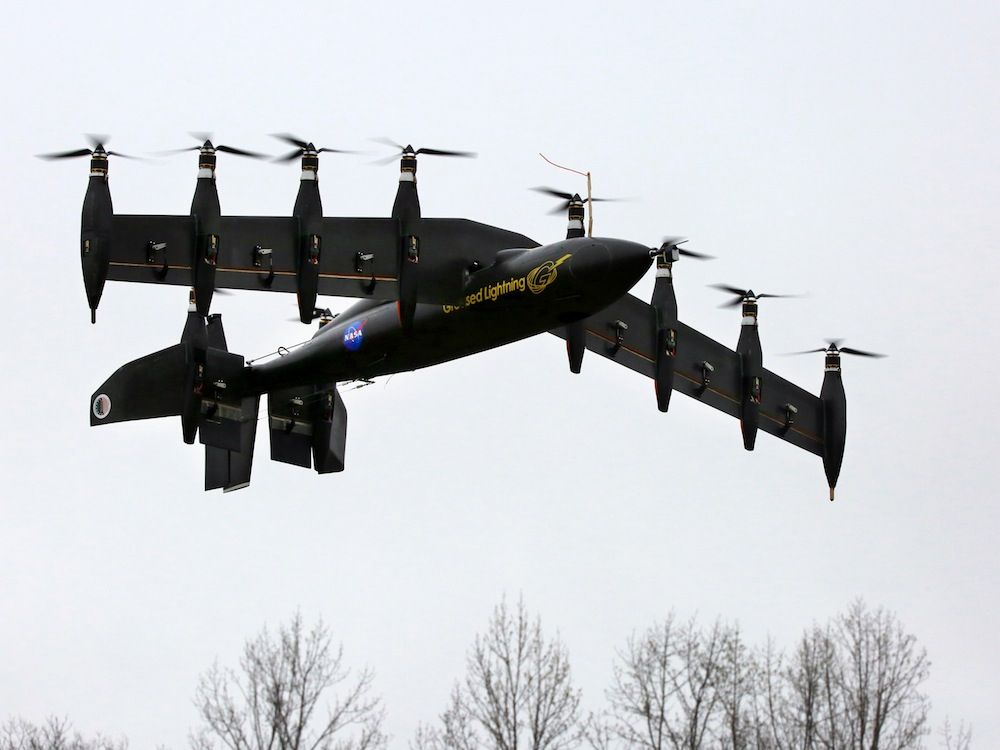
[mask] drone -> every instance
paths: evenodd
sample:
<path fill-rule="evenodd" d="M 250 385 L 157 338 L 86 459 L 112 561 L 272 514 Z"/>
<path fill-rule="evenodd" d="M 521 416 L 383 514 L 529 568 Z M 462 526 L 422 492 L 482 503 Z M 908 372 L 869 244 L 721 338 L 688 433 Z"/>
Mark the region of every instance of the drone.
<path fill-rule="evenodd" d="M 197 134 L 200 144 L 180 151 L 197 151 L 197 182 L 189 215 L 115 215 L 109 188 L 109 157 L 126 156 L 104 149 L 105 138 L 93 136 L 90 148 L 45 155 L 45 159 L 90 156 L 89 180 L 83 206 L 80 250 L 85 289 L 93 323 L 107 280 L 189 287 L 188 312 L 179 343 L 121 366 L 91 395 L 90 425 L 179 415 L 185 443 L 205 445 L 205 489 L 237 490 L 250 484 L 260 397 L 266 395 L 271 459 L 329 474 L 345 469 L 347 411 L 338 386 L 436 365 L 544 333 L 565 339 L 570 372 L 580 373 L 586 350 L 652 379 L 659 411 L 667 413 L 674 390 L 738 419 L 745 450 L 753 450 L 759 429 L 822 458 L 832 501 L 844 454 L 847 419 L 841 355 L 883 356 L 827 342 L 823 380 L 819 397 L 764 368 L 758 326 L 760 300 L 780 296 L 719 284 L 743 314 L 735 351 L 679 321 L 672 267 L 683 257 L 710 257 L 684 248 L 685 237 L 666 237 L 656 246 L 584 233 L 584 218 L 592 199 L 546 187 L 536 189 L 558 199 L 569 220 L 565 239 L 543 245 L 519 233 L 462 218 L 423 218 L 417 190 L 418 156 L 473 157 L 472 152 L 412 147 L 384 139 L 399 160 L 399 183 L 389 218 L 327 217 L 323 212 L 318 179 L 321 152 L 340 153 L 284 133 L 277 136 L 296 149 L 275 161 L 301 161 L 300 183 L 291 216 L 227 216 L 221 212 L 216 180 L 219 153 L 261 158 L 254 152 L 213 143 L 208 134 Z M 320 323 L 312 338 L 261 363 L 228 351 L 221 315 L 209 312 L 216 289 L 295 293 L 301 323 Z M 318 295 L 354 298 L 357 302 L 337 316 L 316 306 Z M 656 280 L 649 304 L 629 292 L 654 263 Z"/>

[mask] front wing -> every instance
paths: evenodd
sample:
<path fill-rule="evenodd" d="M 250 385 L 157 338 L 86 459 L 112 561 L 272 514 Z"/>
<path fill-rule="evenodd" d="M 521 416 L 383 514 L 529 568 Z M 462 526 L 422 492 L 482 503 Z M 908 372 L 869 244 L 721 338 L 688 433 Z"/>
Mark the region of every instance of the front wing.
<path fill-rule="evenodd" d="M 741 362 L 737 353 L 683 323 L 679 323 L 673 389 L 737 418 L 740 416 Z M 650 378 L 654 378 L 655 312 L 650 305 L 631 295 L 626 296 L 584 321 L 587 349 Z M 819 398 L 770 371 L 764 369 L 758 428 L 817 455 L 823 456 L 823 406 Z M 792 425 L 786 428 L 786 404 L 791 404 L 798 410 Z M 709 362 L 714 368 L 707 386 L 703 387 L 703 362 Z M 616 350 L 618 322 L 626 323 L 621 347 Z M 564 328 L 551 332 L 565 339 Z"/>

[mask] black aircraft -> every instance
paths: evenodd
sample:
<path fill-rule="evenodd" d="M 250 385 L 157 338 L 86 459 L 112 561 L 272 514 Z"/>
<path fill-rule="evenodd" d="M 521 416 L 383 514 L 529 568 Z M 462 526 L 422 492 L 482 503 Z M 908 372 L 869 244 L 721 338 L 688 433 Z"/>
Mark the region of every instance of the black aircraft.
<path fill-rule="evenodd" d="M 337 385 L 435 365 L 546 332 L 565 338 L 571 372 L 579 374 L 586 349 L 653 379 L 658 409 L 666 413 L 674 389 L 739 419 L 745 449 L 753 450 L 758 428 L 823 458 L 832 501 L 845 446 L 846 400 L 841 380 L 841 352 L 867 354 L 830 344 L 819 398 L 764 368 L 758 331 L 758 300 L 771 295 L 726 286 L 744 315 L 735 352 L 679 321 L 671 268 L 682 255 L 699 255 L 681 248 L 683 238 L 668 237 L 657 247 L 614 238 L 584 236 L 586 201 L 578 195 L 540 188 L 563 201 L 570 220 L 565 240 L 542 245 L 518 233 L 464 219 L 421 217 L 416 180 L 418 155 L 473 156 L 468 153 L 397 145 L 401 174 L 390 218 L 325 217 L 318 186 L 319 152 L 331 150 L 282 134 L 297 149 L 280 160 L 301 160 L 301 181 L 291 217 L 227 216 L 221 212 L 216 183 L 217 154 L 260 155 L 204 140 L 198 151 L 198 180 L 189 216 L 114 214 L 108 183 L 109 152 L 97 138 L 91 148 L 49 155 L 53 158 L 90 156 L 90 177 L 82 214 L 81 255 L 85 287 L 93 321 L 107 280 L 190 286 L 189 311 L 179 343 L 122 366 L 91 396 L 91 425 L 180 415 L 184 442 L 205 444 L 205 489 L 235 490 L 249 484 L 260 395 L 266 394 L 271 458 L 326 473 L 344 470 L 347 416 Z M 228 349 L 220 315 L 209 313 L 215 289 L 295 292 L 301 322 L 320 321 L 312 340 L 267 361 L 247 363 Z M 650 305 L 628 293 L 655 260 L 656 280 Z M 360 299 L 337 317 L 317 307 L 318 294 Z"/>

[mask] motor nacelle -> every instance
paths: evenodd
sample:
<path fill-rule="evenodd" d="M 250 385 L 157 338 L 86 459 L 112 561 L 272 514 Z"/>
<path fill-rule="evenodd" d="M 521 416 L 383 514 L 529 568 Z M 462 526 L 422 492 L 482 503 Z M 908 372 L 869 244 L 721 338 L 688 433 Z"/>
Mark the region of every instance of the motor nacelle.
<path fill-rule="evenodd" d="M 107 278 L 111 254 L 113 207 L 108 181 L 108 165 L 107 154 L 100 148 L 92 154 L 89 180 L 82 211 L 81 232 L 81 261 L 84 281 L 92 323 L 96 322 L 96 314 Z"/>

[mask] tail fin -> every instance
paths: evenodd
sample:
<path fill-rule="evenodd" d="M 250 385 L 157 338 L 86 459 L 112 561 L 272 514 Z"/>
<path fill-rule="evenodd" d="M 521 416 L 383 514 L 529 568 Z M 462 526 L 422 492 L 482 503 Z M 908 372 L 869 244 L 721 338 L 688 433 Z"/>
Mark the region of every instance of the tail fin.
<path fill-rule="evenodd" d="M 272 460 L 308 468 L 312 466 L 321 474 L 344 471 L 345 465 L 347 410 L 334 382 L 328 384 L 281 390 L 268 393 L 268 405 L 271 453 Z"/>
<path fill-rule="evenodd" d="M 181 415 L 184 404 L 184 381 L 188 368 L 188 347 L 184 344 L 178 344 L 128 363 L 120 368 L 92 395 L 90 422 L 92 426 L 118 422 Z"/>
<path fill-rule="evenodd" d="M 249 485 L 255 437 L 259 395 L 243 392 L 244 357 L 227 352 L 221 317 L 213 314 L 207 321 L 195 312 L 190 312 L 181 343 L 121 366 L 93 395 L 91 403 L 91 425 L 168 416 L 180 416 L 185 442 L 193 443 L 196 435 L 206 447 L 205 489 L 223 488 L 227 491 Z"/>
<path fill-rule="evenodd" d="M 240 446 L 238 451 L 206 444 L 205 449 L 205 490 L 222 488 L 226 492 L 243 488 L 249 485 L 253 458 L 259 402 L 259 394 L 243 398 L 241 411 L 240 432 Z"/>

